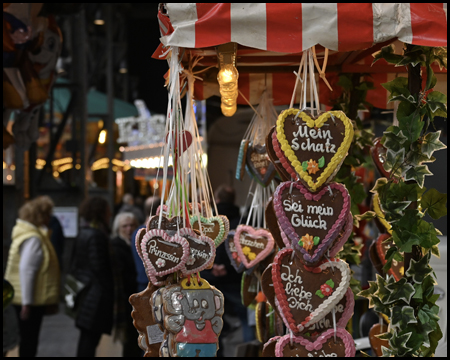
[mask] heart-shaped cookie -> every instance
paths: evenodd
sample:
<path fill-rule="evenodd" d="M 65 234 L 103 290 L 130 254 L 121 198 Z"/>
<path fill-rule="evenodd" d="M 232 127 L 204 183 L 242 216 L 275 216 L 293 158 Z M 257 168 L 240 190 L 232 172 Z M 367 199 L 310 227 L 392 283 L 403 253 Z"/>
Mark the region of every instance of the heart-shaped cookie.
<path fill-rule="evenodd" d="M 275 348 L 277 343 L 281 337 L 282 336 L 274 336 L 265 343 L 263 347 L 262 353 L 262 357 L 275 357 Z"/>
<path fill-rule="evenodd" d="M 175 150 L 175 155 L 179 156 L 185 151 L 189 148 L 192 143 L 193 138 L 191 133 L 190 132 L 186 130 L 182 130 L 181 132 L 177 133 L 174 132 L 174 131 L 167 133 L 166 138 L 166 142 L 167 144 L 170 138 L 172 146 Z"/>
<path fill-rule="evenodd" d="M 179 270 L 183 269 L 188 258 L 189 254 L 189 245 L 186 239 L 177 234 L 170 236 L 164 230 L 154 229 L 146 233 L 140 243 L 143 263 L 150 281 L 157 286 L 162 285 L 158 278 L 164 276 L 174 273 Z"/>
<path fill-rule="evenodd" d="M 309 266 L 313 266 L 317 264 L 336 239 L 348 218 L 348 214 L 350 210 L 350 197 L 344 185 L 333 183 L 316 193 L 310 193 L 307 188 L 300 183 L 292 182 L 283 182 L 277 188 L 273 197 L 273 205 L 281 229 L 291 241 L 292 246 L 303 262 Z"/>
<path fill-rule="evenodd" d="M 268 156 L 266 149 L 266 145 L 257 145 L 249 144 L 246 155 L 246 164 L 251 175 L 258 183 L 265 187 L 269 185 L 276 173 L 275 168 Z"/>
<path fill-rule="evenodd" d="M 192 228 L 200 231 L 200 225 L 201 227 L 201 233 L 206 236 L 210 237 L 214 242 L 215 246 L 218 247 L 226 238 L 228 234 L 229 222 L 226 216 L 216 216 L 207 218 L 200 215 L 200 216 L 194 215 L 190 217 L 190 221 Z M 199 222 L 199 217 L 201 218 Z"/>
<path fill-rule="evenodd" d="M 273 208 L 273 201 L 272 196 L 267 203 L 265 210 L 265 218 L 267 226 L 275 241 L 279 248 L 284 248 L 285 246 L 278 223 L 278 221 L 275 212 Z"/>
<path fill-rule="evenodd" d="M 241 284 L 241 297 L 243 305 L 247 307 L 253 306 L 254 307 L 256 302 L 255 299 L 258 294 L 258 278 L 252 274 L 246 274 L 245 271 L 242 275 Z"/>
<path fill-rule="evenodd" d="M 340 300 L 334 308 L 336 322 L 336 326 L 340 328 L 345 328 L 348 322 L 351 318 L 353 314 L 354 310 L 354 296 L 352 291 L 349 287 L 346 292 L 344 297 Z M 311 338 L 314 338 L 324 331 L 334 328 L 332 311 L 326 315 L 326 316 L 316 323 L 307 328 L 305 331 L 310 334 Z"/>
<path fill-rule="evenodd" d="M 184 228 L 179 230 L 179 235 L 187 240 L 189 247 L 189 256 L 186 261 L 185 265 L 181 270 L 184 275 L 188 275 L 194 273 L 199 272 L 211 266 L 214 261 L 215 256 L 216 252 L 216 248 L 214 243 L 212 239 L 206 236 L 201 236 L 196 233 L 193 229 L 188 228 Z"/>
<path fill-rule="evenodd" d="M 278 339 L 275 349 L 275 355 L 278 357 L 354 357 L 356 352 L 353 338 L 344 328 L 337 328 L 335 333 L 334 329 L 330 329 L 321 334 L 315 341 L 310 341 L 310 339 L 300 336 L 291 337 L 290 335 L 286 335 Z"/>
<path fill-rule="evenodd" d="M 295 180 L 299 177 L 295 171 L 292 167 L 289 161 L 285 156 L 282 150 L 277 137 L 276 130 L 272 133 L 272 145 L 276 156 L 279 160 L 282 167 L 286 170 L 289 175 L 289 180 Z"/>
<path fill-rule="evenodd" d="M 276 135 L 285 156 L 289 161 L 291 166 L 299 176 L 300 180 L 313 192 L 332 180 L 346 156 L 353 138 L 353 126 L 351 122 L 342 111 L 332 111 L 321 114 L 317 119 L 313 119 L 308 113 L 292 108 L 282 112 L 277 119 Z"/>
<path fill-rule="evenodd" d="M 377 169 L 380 173 L 382 177 L 390 178 L 390 172 L 387 172 L 384 168 L 383 164 L 385 163 L 386 155 L 386 148 L 382 145 L 380 136 L 372 140 L 374 145 L 370 148 L 370 153 L 373 161 Z"/>
<path fill-rule="evenodd" d="M 326 261 L 314 268 L 306 268 L 297 257 L 293 255 L 293 249 L 282 249 L 277 255 L 272 266 L 272 278 L 274 286 L 275 295 L 280 305 L 279 308 L 287 322 L 286 326 L 291 329 L 294 334 L 300 334 L 306 329 L 326 316 L 339 302 L 344 297 L 350 282 L 351 275 L 347 263 L 339 260 Z"/>
<path fill-rule="evenodd" d="M 246 225 L 239 225 L 235 232 L 234 241 L 238 254 L 242 262 L 247 269 L 250 269 L 268 256 L 274 248 L 274 240 L 270 232 L 264 229 L 254 229 L 253 227 Z"/>
<path fill-rule="evenodd" d="M 271 337 L 275 335 L 275 314 L 273 310 L 272 306 L 265 301 L 257 303 L 255 311 L 256 335 L 257 340 L 263 343 L 267 342 Z"/>
<path fill-rule="evenodd" d="M 387 252 L 392 245 L 393 241 L 390 234 L 380 234 L 376 242 L 376 246 L 377 254 L 380 260 L 383 268 L 387 261 L 385 256 Z M 387 271 L 389 275 L 393 275 L 396 281 L 398 281 L 404 277 L 404 261 L 398 261 L 394 259 L 391 264 L 391 268 Z M 390 240 L 387 239 L 391 238 Z M 400 254 L 403 255 L 403 253 Z"/>
<path fill-rule="evenodd" d="M 381 233 L 386 233 L 386 232 L 391 235 L 392 235 L 392 229 L 390 223 L 386 221 L 385 216 L 385 214 L 381 207 L 381 205 L 378 193 L 374 193 L 372 197 L 371 206 L 374 212 L 376 213 L 375 222 L 377 226 Z"/>
<path fill-rule="evenodd" d="M 345 223 L 338 236 L 331 247 L 327 252 L 327 256 L 330 257 L 335 257 L 342 249 L 352 232 L 353 228 L 353 217 L 351 212 L 349 212 L 346 220 Z"/>
<path fill-rule="evenodd" d="M 388 326 L 384 324 L 379 325 L 381 324 L 377 323 L 379 324 L 374 324 L 371 328 L 369 332 L 369 339 L 372 349 L 377 357 L 381 357 L 383 355 L 381 347 L 383 346 L 387 348 L 389 348 L 389 341 L 380 339 L 375 335 L 380 335 L 385 333 L 388 332 Z"/>
<path fill-rule="evenodd" d="M 161 224 L 159 227 L 159 223 L 160 215 L 153 215 L 148 221 L 146 226 L 148 231 L 155 229 L 160 229 L 166 231 L 170 235 L 172 235 L 180 229 L 186 227 L 183 224 L 183 218 L 177 216 L 169 219 L 163 215 L 161 218 Z"/>
<path fill-rule="evenodd" d="M 291 178 L 289 174 L 286 170 L 281 164 L 281 162 L 278 158 L 273 147 L 272 139 L 272 135 L 275 131 L 277 126 L 273 126 L 270 130 L 266 138 L 266 147 L 267 153 L 270 159 L 275 167 L 279 177 L 282 181 L 286 181 L 291 180 Z"/>
<path fill-rule="evenodd" d="M 230 262 L 235 269 L 237 273 L 242 273 L 245 269 L 245 267 L 240 258 L 237 252 L 234 242 L 234 237 L 235 233 L 234 231 L 230 231 L 224 243 L 225 249 L 230 260 Z"/>
<path fill-rule="evenodd" d="M 246 156 L 248 147 L 249 145 L 249 140 L 245 139 L 244 138 L 241 142 L 238 155 L 236 170 L 236 174 L 235 176 L 237 180 L 242 180 L 245 173 Z"/>

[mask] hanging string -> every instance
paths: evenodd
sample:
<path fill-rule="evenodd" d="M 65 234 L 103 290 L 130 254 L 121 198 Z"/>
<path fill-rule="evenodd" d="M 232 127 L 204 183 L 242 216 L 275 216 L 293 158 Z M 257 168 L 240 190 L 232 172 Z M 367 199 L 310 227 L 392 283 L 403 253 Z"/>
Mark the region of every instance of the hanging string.
<path fill-rule="evenodd" d="M 327 64 L 329 52 L 328 48 L 325 48 L 324 61 L 321 69 L 319 66 L 319 65 L 316 54 L 315 46 L 313 46 L 312 49 L 313 54 L 314 62 L 319 73 L 319 75 L 331 91 L 333 91 L 332 87 L 330 85 L 325 76 L 325 71 Z"/>
<path fill-rule="evenodd" d="M 334 341 L 336 344 L 336 335 L 337 329 L 336 320 L 335 309 L 333 306 L 332 313 L 333 324 L 334 332 Z"/>

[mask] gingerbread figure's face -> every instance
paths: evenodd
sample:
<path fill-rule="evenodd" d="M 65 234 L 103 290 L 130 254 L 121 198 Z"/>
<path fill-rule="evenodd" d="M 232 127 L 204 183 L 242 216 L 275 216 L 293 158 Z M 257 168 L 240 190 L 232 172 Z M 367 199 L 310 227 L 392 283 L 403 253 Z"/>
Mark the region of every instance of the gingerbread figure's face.
<path fill-rule="evenodd" d="M 183 313 L 186 319 L 194 321 L 198 329 L 202 329 L 205 325 L 205 320 L 211 320 L 216 314 L 216 308 L 215 295 L 212 289 L 203 289 L 201 290 L 182 290 L 180 296 L 182 296 L 180 303 L 183 309 Z"/>

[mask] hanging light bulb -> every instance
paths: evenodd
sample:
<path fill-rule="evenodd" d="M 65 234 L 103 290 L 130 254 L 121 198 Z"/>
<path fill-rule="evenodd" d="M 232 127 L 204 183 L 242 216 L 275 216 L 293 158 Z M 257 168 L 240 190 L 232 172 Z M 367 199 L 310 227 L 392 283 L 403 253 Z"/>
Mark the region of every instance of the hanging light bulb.
<path fill-rule="evenodd" d="M 227 43 L 217 47 L 218 58 L 220 67 L 217 78 L 220 88 L 222 114 L 229 117 L 235 114 L 237 108 L 236 104 L 238 93 L 238 80 L 239 74 L 236 68 L 235 64 L 237 49 L 237 43 Z"/>

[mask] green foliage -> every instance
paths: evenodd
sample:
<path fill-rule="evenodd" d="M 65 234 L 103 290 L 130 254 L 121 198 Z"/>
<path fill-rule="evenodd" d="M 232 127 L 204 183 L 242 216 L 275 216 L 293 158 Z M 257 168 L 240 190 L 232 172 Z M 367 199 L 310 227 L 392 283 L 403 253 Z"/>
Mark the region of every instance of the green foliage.
<path fill-rule="evenodd" d="M 420 93 L 411 94 L 407 78 L 399 77 L 383 85 L 389 92 L 389 101 L 399 101 L 397 114 L 398 126 L 390 126 L 384 133 L 381 141 L 387 150 L 384 166 L 390 177 L 378 179 L 371 192 L 378 194 L 383 212 L 392 229 L 392 236 L 388 241 L 394 242 L 386 254 L 385 272 L 389 271 L 393 261 L 406 260 L 404 277 L 397 281 L 391 276 L 386 280 L 377 275 L 377 282 L 370 282 L 369 289 L 363 291 L 358 294 L 369 299 L 369 307 L 390 317 L 390 331 L 382 336 L 389 341 L 389 349 L 383 347 L 383 356 L 433 356 L 438 343 L 442 336 L 438 321 L 439 308 L 435 303 L 439 296 L 434 294 L 435 276 L 430 264 L 431 254 L 439 256 L 438 242 L 440 232 L 422 218 L 426 212 L 435 220 L 447 214 L 446 204 L 447 196 L 434 189 L 427 190 L 424 186 L 425 177 L 433 175 L 425 164 L 435 161 L 432 153 L 447 147 L 439 140 L 441 131 L 429 131 L 429 126 L 437 115 L 447 117 L 447 96 L 431 89 L 436 85 L 436 77 L 430 65 L 435 62 L 441 67 L 447 67 L 447 51 L 443 48 L 434 48 L 419 46 L 409 46 L 403 55 L 395 54 L 393 46 L 382 48 L 374 57 L 374 62 L 382 59 L 397 66 L 419 66 L 423 68 L 422 74 L 426 75 L 426 86 Z M 373 211 L 357 216 L 357 221 L 374 217 Z M 423 254 L 417 257 L 418 251 Z"/>

